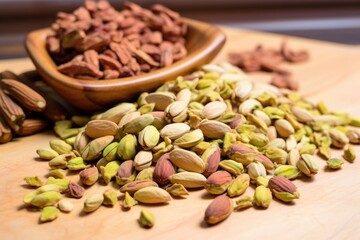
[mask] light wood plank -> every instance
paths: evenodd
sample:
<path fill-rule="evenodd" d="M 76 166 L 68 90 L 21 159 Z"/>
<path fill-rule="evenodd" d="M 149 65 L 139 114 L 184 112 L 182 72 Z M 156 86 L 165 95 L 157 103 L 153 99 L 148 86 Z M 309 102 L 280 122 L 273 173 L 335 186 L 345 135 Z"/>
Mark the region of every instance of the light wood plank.
<path fill-rule="evenodd" d="M 0 239 L 148 239 L 314 239 L 357 239 L 360 234 L 360 180 L 358 176 L 360 171 L 360 163 L 359 159 L 353 164 L 346 163 L 341 170 L 334 172 L 324 170 L 325 162 L 319 160 L 321 171 L 312 179 L 295 181 L 302 197 L 293 204 L 283 204 L 275 200 L 267 210 L 250 209 L 232 214 L 229 219 L 213 227 L 207 227 L 202 221 L 204 212 L 212 197 L 203 190 L 192 191 L 188 199 L 170 201 L 169 205 L 148 207 L 155 214 L 157 222 L 152 230 L 141 229 L 136 221 L 143 206 L 137 206 L 127 212 L 122 211 L 119 206 L 112 208 L 101 207 L 96 213 L 82 215 L 81 210 L 83 200 L 69 199 L 75 206 L 75 210 L 69 214 L 61 214 L 56 221 L 45 224 L 38 224 L 39 212 L 32 212 L 22 205 L 22 196 L 31 191 L 22 185 L 24 177 L 35 175 L 44 177 L 48 171 L 47 162 L 37 160 L 35 150 L 41 147 L 47 147 L 49 140 L 55 137 L 49 130 L 48 132 L 22 138 L 0 146 Z M 348 46 L 289 37 L 291 47 L 310 50 L 311 60 L 306 63 L 288 66 L 293 71 L 297 79 L 301 80 L 301 92 L 314 101 L 324 100 L 332 110 L 347 111 L 360 117 L 360 100 L 358 92 L 360 84 L 360 50 Z M 238 49 L 250 49 L 258 43 L 265 43 L 269 46 L 278 46 L 284 36 L 245 31 L 226 30 L 229 40 L 223 51 L 215 61 L 223 61 L 228 51 Z M 0 70 L 9 69 L 19 72 L 33 68 L 28 59 L 0 61 Z M 96 185 L 86 190 L 86 195 L 106 189 L 110 187 Z M 253 78 L 265 81 L 269 78 L 269 74 L 255 74 Z M 360 150 L 357 146 L 356 151 L 360 156 Z M 76 180 L 76 174 L 70 178 Z M 252 194 L 252 188 L 247 193 Z M 340 151 L 335 154 L 340 156 Z"/>

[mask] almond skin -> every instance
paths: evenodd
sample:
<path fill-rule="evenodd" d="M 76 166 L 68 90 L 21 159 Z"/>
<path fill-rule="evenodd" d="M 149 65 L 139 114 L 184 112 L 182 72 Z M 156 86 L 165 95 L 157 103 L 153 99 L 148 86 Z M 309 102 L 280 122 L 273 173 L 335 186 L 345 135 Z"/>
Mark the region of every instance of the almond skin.
<path fill-rule="evenodd" d="M 232 213 L 233 209 L 233 202 L 229 197 L 225 195 L 222 195 L 215 198 L 206 209 L 204 219 L 207 223 L 212 225 L 220 222 L 226 219 Z"/>

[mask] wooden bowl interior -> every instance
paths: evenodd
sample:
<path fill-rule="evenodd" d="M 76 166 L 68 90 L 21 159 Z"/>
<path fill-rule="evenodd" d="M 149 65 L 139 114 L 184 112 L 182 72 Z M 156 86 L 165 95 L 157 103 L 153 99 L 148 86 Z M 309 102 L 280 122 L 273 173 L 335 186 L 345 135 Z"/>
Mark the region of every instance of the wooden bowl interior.
<path fill-rule="evenodd" d="M 187 45 L 188 55 L 184 58 L 167 67 L 153 71 L 153 72 L 137 76 L 108 80 L 82 80 L 73 78 L 65 75 L 57 71 L 57 66 L 48 53 L 46 47 L 45 40 L 51 29 L 42 29 L 34 31 L 28 34 L 25 42 L 25 46 L 31 59 L 39 72 L 48 84 L 71 104 L 86 111 L 91 111 L 98 110 L 120 101 L 126 100 L 141 92 L 153 90 L 164 82 L 175 78 L 211 61 L 221 49 L 225 42 L 226 38 L 223 32 L 218 28 L 209 24 L 195 20 L 185 19 L 189 26 Z"/>

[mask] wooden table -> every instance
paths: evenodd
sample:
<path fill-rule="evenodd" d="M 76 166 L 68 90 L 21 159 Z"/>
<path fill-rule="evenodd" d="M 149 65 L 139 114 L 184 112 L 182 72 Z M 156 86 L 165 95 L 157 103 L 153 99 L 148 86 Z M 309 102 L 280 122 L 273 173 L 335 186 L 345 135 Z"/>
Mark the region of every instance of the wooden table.
<path fill-rule="evenodd" d="M 346 162 L 341 170 L 334 172 L 325 170 L 325 161 L 319 160 L 321 170 L 315 177 L 302 180 L 294 180 L 302 196 L 292 204 L 284 204 L 274 200 L 268 210 L 257 210 L 253 208 L 233 213 L 226 221 L 209 228 L 203 221 L 204 212 L 212 197 L 203 190 L 193 191 L 187 199 L 175 200 L 164 206 L 145 206 L 156 215 L 156 225 L 151 230 L 141 229 L 136 220 L 143 205 L 137 206 L 126 212 L 119 206 L 112 208 L 102 207 L 94 213 L 85 215 L 81 213 L 83 200 L 69 199 L 76 207 L 70 214 L 60 214 L 58 219 L 50 223 L 38 224 L 39 213 L 30 210 L 23 205 L 22 197 L 31 190 L 24 185 L 23 177 L 34 176 L 46 177 L 48 170 L 47 162 L 37 160 L 35 150 L 41 147 L 48 147 L 48 141 L 56 137 L 49 131 L 28 137 L 20 138 L 0 146 L 0 239 L 144 239 L 311 239 L 360 239 L 360 163 L 359 159 L 352 164 Z M 332 110 L 345 111 L 360 117 L 360 48 L 324 42 L 287 37 L 291 47 L 309 49 L 312 59 L 305 63 L 286 66 L 301 83 L 301 92 L 313 101 L 323 100 Z M 226 30 L 228 37 L 227 45 L 215 61 L 223 61 L 228 51 L 250 49 L 260 42 L 268 46 L 278 46 L 285 37 L 277 35 L 238 30 Z M 33 67 L 28 59 L 20 59 L 0 62 L 0 71 L 10 69 L 16 72 L 32 69 Z M 112 186 L 93 186 L 86 191 L 86 195 L 103 190 Z M 256 74 L 253 78 L 264 79 L 270 76 L 263 74 Z M 341 152 L 335 152 L 334 156 L 340 156 Z M 360 156 L 360 148 L 356 147 L 357 153 Z M 247 192 L 252 194 L 252 188 Z"/>

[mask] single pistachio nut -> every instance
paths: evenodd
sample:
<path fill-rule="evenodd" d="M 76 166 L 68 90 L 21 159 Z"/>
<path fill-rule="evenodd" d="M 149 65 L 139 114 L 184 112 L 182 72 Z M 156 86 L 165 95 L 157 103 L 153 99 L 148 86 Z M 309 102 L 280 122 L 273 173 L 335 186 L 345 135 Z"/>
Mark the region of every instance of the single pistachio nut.
<path fill-rule="evenodd" d="M 269 141 L 273 141 L 272 140 L 277 138 L 277 132 L 275 127 L 273 126 L 269 126 L 266 133 L 267 137 L 268 137 Z"/>
<path fill-rule="evenodd" d="M 44 207 L 41 212 L 40 218 L 40 222 L 47 222 L 55 220 L 58 216 L 59 210 L 57 207 L 49 206 L 48 207 Z"/>
<path fill-rule="evenodd" d="M 181 184 L 176 183 L 174 184 L 173 184 L 169 187 L 166 188 L 166 191 L 170 193 L 172 196 L 179 197 L 183 197 L 189 195 L 189 194 L 185 187 Z"/>
<path fill-rule="evenodd" d="M 167 137 L 172 140 L 179 138 L 190 131 L 190 126 L 184 123 L 173 123 L 166 125 L 160 132 L 160 136 L 163 138 Z"/>
<path fill-rule="evenodd" d="M 154 117 L 150 114 L 144 114 L 132 120 L 124 125 L 122 130 L 123 130 L 124 133 L 130 133 L 135 134 L 139 132 L 145 128 L 147 126 L 153 123 L 154 119 Z"/>
<path fill-rule="evenodd" d="M 60 179 L 64 179 L 66 176 L 66 172 L 62 169 L 54 169 L 49 171 L 49 176 L 52 177 Z"/>
<path fill-rule="evenodd" d="M 137 190 L 134 195 L 134 199 L 142 203 L 153 204 L 161 203 L 165 203 L 171 200 L 171 197 L 167 191 L 161 188 L 157 187 L 149 186 L 151 187 L 147 187 Z"/>
<path fill-rule="evenodd" d="M 264 112 L 261 110 L 255 110 L 253 113 L 257 118 L 262 120 L 262 122 L 260 122 L 261 126 L 262 129 L 266 129 L 267 131 L 268 127 L 264 128 L 263 123 L 267 124 L 266 125 L 266 126 L 270 126 L 271 124 L 271 120 L 269 116 Z"/>
<path fill-rule="evenodd" d="M 151 151 L 145 151 L 141 150 L 135 155 L 134 159 L 133 164 L 136 170 L 140 171 L 146 168 L 150 167 L 152 162 L 153 156 Z"/>
<path fill-rule="evenodd" d="M 227 193 L 230 197 L 234 197 L 239 196 L 244 193 L 249 186 L 250 184 L 250 179 L 249 175 L 244 173 L 239 175 L 233 180 L 232 181 L 227 189 Z"/>
<path fill-rule="evenodd" d="M 27 184 L 33 187 L 39 187 L 43 185 L 43 183 L 41 179 L 37 176 L 33 176 L 35 177 L 25 177 L 24 179 Z"/>
<path fill-rule="evenodd" d="M 262 111 L 266 113 L 270 118 L 270 119 L 274 120 L 272 119 L 283 119 L 285 116 L 285 112 L 278 108 L 269 106 L 267 107 L 265 107 Z M 288 126 L 287 123 L 286 125 Z"/>
<path fill-rule="evenodd" d="M 83 194 L 84 196 L 85 189 L 81 186 L 76 183 L 71 182 L 69 185 L 69 193 L 71 197 L 76 198 L 82 198 Z"/>
<path fill-rule="evenodd" d="M 268 126 L 265 121 L 262 120 L 262 118 L 260 118 L 253 114 L 250 113 L 246 115 L 249 122 L 253 124 L 264 132 L 266 132 L 268 128 Z M 266 114 L 259 110 L 256 111 L 261 112 L 265 115 L 263 116 L 266 116 L 269 120 L 270 121 L 271 121 L 269 117 Z"/>
<path fill-rule="evenodd" d="M 68 189 L 70 182 L 70 180 L 68 179 L 58 179 L 51 177 L 49 177 L 48 180 L 44 186 L 41 187 L 44 187 L 46 185 L 54 184 L 59 186 L 60 188 L 60 192 L 63 192 Z"/>
<path fill-rule="evenodd" d="M 263 185 L 262 186 L 268 187 L 269 177 L 267 176 L 259 176 L 255 179 L 257 180 L 255 181 L 257 186 Z"/>
<path fill-rule="evenodd" d="M 279 119 L 275 121 L 274 125 L 277 131 L 277 132 L 281 137 L 286 138 L 290 136 L 290 135 L 295 133 L 295 129 L 293 127 L 287 120 L 283 119 Z"/>
<path fill-rule="evenodd" d="M 91 167 L 86 169 L 85 169 L 80 172 L 79 174 L 80 182 L 85 185 L 90 186 L 97 182 L 99 174 L 98 169 L 95 167 Z"/>
<path fill-rule="evenodd" d="M 189 102 L 190 104 L 191 98 L 192 93 L 191 92 L 188 88 L 185 88 L 181 90 L 177 93 L 176 97 L 176 101 L 182 101 L 186 103 L 188 106 Z"/>
<path fill-rule="evenodd" d="M 134 104 L 125 102 L 111 108 L 103 113 L 101 115 L 100 119 L 105 120 L 109 120 L 117 124 L 118 124 L 123 117 L 128 113 L 135 112 L 136 110 L 136 108 Z"/>
<path fill-rule="evenodd" d="M 203 141 L 199 143 L 190 149 L 193 153 L 194 152 L 199 155 L 202 155 L 205 151 L 207 149 L 210 147 L 211 144 L 212 143 Z"/>
<path fill-rule="evenodd" d="M 90 120 L 91 119 L 87 116 L 79 115 L 75 115 L 71 117 L 71 121 L 76 125 L 79 126 L 81 126 L 81 127 L 86 125 Z"/>
<path fill-rule="evenodd" d="M 266 148 L 272 148 L 270 147 L 277 148 L 284 150 L 286 149 L 286 141 L 284 139 L 280 138 L 275 138 L 270 141 L 269 142 L 266 146 Z"/>
<path fill-rule="evenodd" d="M 223 102 L 217 101 L 213 101 L 215 102 L 210 102 L 205 105 L 200 114 L 202 118 L 206 119 L 213 120 L 220 118 L 225 112 L 227 108 L 227 105 Z"/>
<path fill-rule="evenodd" d="M 145 104 L 138 108 L 140 109 L 136 110 L 141 113 L 139 114 L 145 114 L 149 113 L 153 111 L 155 106 L 155 103 L 148 103 L 150 104 Z"/>
<path fill-rule="evenodd" d="M 97 193 L 90 195 L 84 202 L 83 211 L 87 213 L 93 212 L 99 208 L 102 204 L 104 200 L 104 198 L 103 194 Z"/>
<path fill-rule="evenodd" d="M 246 80 L 242 81 L 238 81 L 235 86 L 235 95 L 241 100 L 239 101 L 243 101 L 249 97 L 251 92 L 253 88 L 253 86 L 251 82 Z"/>
<path fill-rule="evenodd" d="M 228 151 L 227 154 L 229 158 L 245 165 L 247 165 L 254 161 L 255 161 L 256 158 L 258 154 L 255 150 L 241 143 L 237 143 L 239 144 L 234 144 L 230 146 Z"/>
<path fill-rule="evenodd" d="M 133 160 L 127 160 L 123 162 L 122 162 L 119 167 L 117 172 L 116 179 L 117 184 L 122 185 L 131 182 L 135 180 L 135 169 L 133 165 Z"/>
<path fill-rule="evenodd" d="M 298 199 L 300 195 L 299 194 L 297 190 L 297 187 L 288 179 L 282 176 L 273 176 L 269 181 L 268 187 L 277 199 L 281 200 L 285 202 L 289 202 L 295 199 Z"/>
<path fill-rule="evenodd" d="M 169 177 L 174 174 L 175 174 L 175 169 L 171 162 L 169 158 L 169 155 L 170 154 L 166 153 L 160 157 L 155 166 L 154 172 L 153 174 L 153 178 L 155 182 L 161 185 L 165 185 L 170 183 Z"/>
<path fill-rule="evenodd" d="M 248 195 L 240 197 L 236 202 L 236 206 L 235 204 L 234 210 L 238 211 L 241 210 L 248 208 L 253 206 L 253 197 L 252 197 Z"/>
<path fill-rule="evenodd" d="M 176 139 L 175 140 L 173 144 L 176 146 L 183 148 L 190 148 L 196 146 L 196 145 L 204 140 L 204 136 L 201 130 L 199 129 L 197 129 L 190 132 L 186 133 L 180 137 Z"/>
<path fill-rule="evenodd" d="M 138 204 L 138 202 L 127 192 L 125 192 L 123 201 L 122 203 L 122 207 L 126 209 L 129 209 Z"/>
<path fill-rule="evenodd" d="M 138 111 L 134 112 L 131 112 L 124 115 L 121 119 L 118 124 L 119 130 L 118 135 L 121 135 L 123 132 L 123 128 L 125 125 L 126 124 L 135 119 L 141 116 L 141 113 Z"/>
<path fill-rule="evenodd" d="M 75 150 L 79 151 L 77 152 L 82 152 L 83 150 L 88 144 L 91 140 L 91 138 L 87 136 L 85 132 L 83 130 L 76 135 L 75 140 L 73 145 Z"/>
<path fill-rule="evenodd" d="M 349 142 L 349 138 L 342 132 L 335 128 L 333 128 L 329 130 L 330 138 L 331 136 L 332 144 L 333 146 L 338 148 L 342 148 Z"/>
<path fill-rule="evenodd" d="M 205 189 L 210 193 L 215 195 L 219 195 L 225 192 L 229 186 L 232 181 L 232 176 L 226 171 L 219 170 L 221 171 L 217 171 L 211 174 L 206 181 L 205 185 Z"/>
<path fill-rule="evenodd" d="M 120 141 L 117 150 L 117 155 L 124 160 L 129 160 L 134 158 L 136 154 L 137 142 L 136 136 L 132 134 L 126 134 Z"/>
<path fill-rule="evenodd" d="M 149 150 L 153 148 L 159 143 L 160 135 L 159 131 L 154 126 L 150 125 L 146 127 L 141 131 L 139 132 L 138 139 L 139 144 L 143 147 L 144 150 Z"/>
<path fill-rule="evenodd" d="M 72 146 L 68 144 L 63 140 L 59 139 L 53 139 L 52 141 L 51 139 L 49 143 L 51 148 L 52 149 L 58 153 L 59 154 L 64 154 L 68 153 L 72 150 Z"/>
<path fill-rule="evenodd" d="M 243 164 L 237 162 L 233 160 L 221 160 L 219 164 L 220 168 L 221 168 L 236 176 L 241 174 L 244 173 L 244 169 Z"/>
<path fill-rule="evenodd" d="M 239 105 L 238 112 L 245 115 L 250 113 L 254 110 L 263 108 L 260 102 L 254 99 L 247 99 Z"/>
<path fill-rule="evenodd" d="M 37 149 L 36 151 L 40 158 L 46 160 L 50 160 L 54 158 L 59 155 L 56 151 L 50 148 L 39 148 L 41 149 Z"/>
<path fill-rule="evenodd" d="M 67 163 L 67 168 L 70 170 L 76 170 L 74 171 L 79 170 L 85 169 L 89 167 L 90 167 L 90 165 L 86 163 L 82 157 L 78 157 L 70 159 Z"/>
<path fill-rule="evenodd" d="M 290 135 L 286 140 L 286 151 L 290 152 L 291 150 L 296 148 L 297 144 L 297 141 L 294 135 Z"/>
<path fill-rule="evenodd" d="M 259 176 L 266 176 L 266 170 L 263 164 L 258 162 L 251 162 L 247 167 L 247 172 L 251 180 L 257 180 L 255 179 Z"/>
<path fill-rule="evenodd" d="M 205 212 L 204 220 L 209 224 L 213 225 L 222 221 L 229 217 L 233 210 L 233 201 L 229 197 L 225 195 L 220 195 L 222 196 L 218 196 L 210 203 Z"/>
<path fill-rule="evenodd" d="M 135 180 L 153 180 L 153 172 L 154 174 L 155 167 L 149 167 L 144 169 L 139 172 L 138 173 L 136 176 Z"/>
<path fill-rule="evenodd" d="M 310 112 L 303 108 L 301 108 L 297 106 L 293 106 L 291 109 L 292 112 L 296 118 L 299 122 L 306 123 L 315 121 L 315 119 Z"/>
<path fill-rule="evenodd" d="M 108 189 L 104 191 L 103 195 L 104 199 L 102 203 L 103 205 L 110 206 L 115 206 L 117 204 L 118 200 L 117 191 L 116 191 L 113 189 Z"/>
<path fill-rule="evenodd" d="M 327 147 L 321 146 L 320 146 L 318 150 L 319 150 L 319 155 L 327 160 L 331 158 L 331 148 L 326 146 Z"/>
<path fill-rule="evenodd" d="M 355 130 L 351 129 L 347 131 L 347 136 L 349 139 L 350 143 L 355 144 L 359 144 L 360 142 L 360 132 L 359 132 Z"/>
<path fill-rule="evenodd" d="M 81 153 L 81 157 L 86 161 L 94 160 L 101 156 L 102 152 L 108 144 L 109 144 L 113 141 L 114 137 L 115 136 L 102 136 L 104 137 L 97 138 L 88 143 L 88 144 L 83 150 Z"/>
<path fill-rule="evenodd" d="M 147 103 L 155 103 L 155 109 L 161 111 L 165 110 L 166 107 L 170 104 L 176 100 L 176 96 L 173 93 L 169 92 L 156 92 L 152 93 L 148 93 L 150 94 L 146 96 L 145 99 Z"/>
<path fill-rule="evenodd" d="M 72 211 L 74 207 L 72 203 L 70 201 L 63 199 L 61 199 L 58 203 L 58 208 L 63 212 L 70 212 Z"/>
<path fill-rule="evenodd" d="M 356 155 L 355 150 L 352 146 L 348 145 L 348 147 L 344 150 L 344 154 L 343 155 L 344 159 L 350 162 L 354 162 L 356 158 Z"/>
<path fill-rule="evenodd" d="M 190 151 L 178 148 L 179 149 L 175 149 L 170 152 L 169 157 L 170 160 L 174 165 L 187 171 L 195 172 L 200 173 L 204 172 L 206 165 L 204 161 L 195 153 Z"/>
<path fill-rule="evenodd" d="M 149 211 L 145 209 L 143 209 L 140 213 L 139 222 L 142 227 L 146 228 L 150 228 L 154 226 L 155 222 L 155 218 L 153 214 Z"/>
<path fill-rule="evenodd" d="M 225 135 L 225 134 L 231 130 L 230 126 L 224 123 L 214 120 L 209 120 L 205 119 L 200 122 L 199 128 L 203 133 L 205 137 L 212 139 L 223 139 Z"/>
<path fill-rule="evenodd" d="M 328 159 L 326 163 L 327 163 L 327 167 L 331 169 L 340 169 L 344 162 L 344 160 L 337 158 L 332 158 Z"/>
<path fill-rule="evenodd" d="M 299 151 L 300 155 L 304 154 L 308 154 L 313 155 L 315 153 L 316 149 L 316 145 L 308 143 L 306 143 L 301 145 L 300 146 Z"/>
<path fill-rule="evenodd" d="M 50 206 L 54 205 L 60 200 L 62 196 L 59 192 L 55 191 L 47 191 L 34 196 L 35 197 L 31 200 L 30 204 L 37 207 L 42 208 L 47 207 L 45 206 Z"/>
<path fill-rule="evenodd" d="M 67 153 L 69 154 L 62 154 L 57 156 L 49 161 L 48 164 L 51 169 L 62 169 L 67 167 L 68 161 L 71 159 L 75 157 L 73 156 L 75 155 Z"/>
<path fill-rule="evenodd" d="M 106 185 L 108 185 L 112 179 L 114 177 L 115 177 L 118 171 L 120 164 L 121 164 L 120 161 L 112 161 L 105 165 L 105 167 L 103 166 L 100 167 L 100 172 L 102 177 L 105 182 Z"/>
<path fill-rule="evenodd" d="M 181 184 L 186 188 L 197 188 L 204 187 L 207 179 L 202 174 L 194 172 L 189 172 L 185 171 L 183 172 L 179 172 L 174 174 L 169 177 L 170 182 L 173 184 L 177 183 Z"/>
<path fill-rule="evenodd" d="M 164 111 L 165 115 L 165 120 L 170 123 L 172 122 L 179 123 L 183 122 L 187 119 L 188 115 L 187 116 L 188 105 L 186 102 L 182 101 L 175 101 L 168 105 Z"/>
<path fill-rule="evenodd" d="M 303 154 L 297 164 L 298 169 L 303 173 L 308 176 L 310 177 L 318 173 L 319 168 L 315 158 L 314 156 L 307 154 Z"/>
<path fill-rule="evenodd" d="M 287 178 L 288 179 L 293 179 L 297 178 L 300 174 L 301 172 L 296 166 L 290 165 L 280 165 L 275 169 L 274 174 L 276 176 L 282 176 Z"/>
<path fill-rule="evenodd" d="M 103 151 L 103 158 L 110 162 L 111 161 L 112 161 L 116 160 L 117 156 L 117 151 L 119 143 L 117 142 L 112 142 L 114 143 L 110 143 L 108 146 L 107 145 Z"/>
<path fill-rule="evenodd" d="M 298 162 L 300 158 L 300 154 L 298 150 L 296 149 L 292 149 L 289 153 L 288 155 L 287 164 L 294 166 L 297 166 L 297 162 Z"/>
<path fill-rule="evenodd" d="M 261 133 L 254 133 L 251 135 L 250 142 L 248 143 L 252 144 L 252 145 L 260 148 L 263 147 L 268 144 L 269 140 L 268 140 L 267 136 Z"/>
<path fill-rule="evenodd" d="M 151 180 L 147 179 L 143 180 L 138 180 L 131 182 L 128 183 L 124 185 L 120 188 L 120 192 L 124 193 L 127 192 L 131 195 L 132 195 L 137 191 L 140 189 L 147 187 L 153 186 L 154 187 L 158 187 L 158 184 L 155 182 Z"/>
<path fill-rule="evenodd" d="M 253 201 L 254 203 L 257 207 L 268 208 L 272 200 L 272 195 L 270 189 L 262 185 L 258 186 L 257 186 L 254 193 Z"/>
<path fill-rule="evenodd" d="M 152 115 L 153 115 L 154 119 L 153 123 L 151 124 L 155 127 L 159 130 L 160 130 L 167 125 L 167 123 L 165 119 L 165 113 L 162 111 L 154 111 L 149 113 Z"/>
<path fill-rule="evenodd" d="M 271 147 L 267 147 L 265 151 L 265 156 L 269 158 L 269 159 L 275 163 L 280 164 L 285 164 L 287 160 L 288 155 L 287 152 L 279 148 Z"/>
<path fill-rule="evenodd" d="M 211 147 L 207 148 L 201 156 L 201 157 L 206 164 L 206 167 L 203 173 L 206 176 L 208 176 L 213 173 L 218 169 L 219 163 L 221 159 L 221 152 L 219 147 L 217 143 L 215 142 L 214 142 L 209 146 Z"/>
<path fill-rule="evenodd" d="M 108 120 L 93 120 L 89 122 L 88 122 L 86 126 L 84 132 L 85 130 L 86 135 L 94 139 L 97 138 L 105 136 L 115 136 L 118 131 L 118 125 L 112 121 Z"/>

